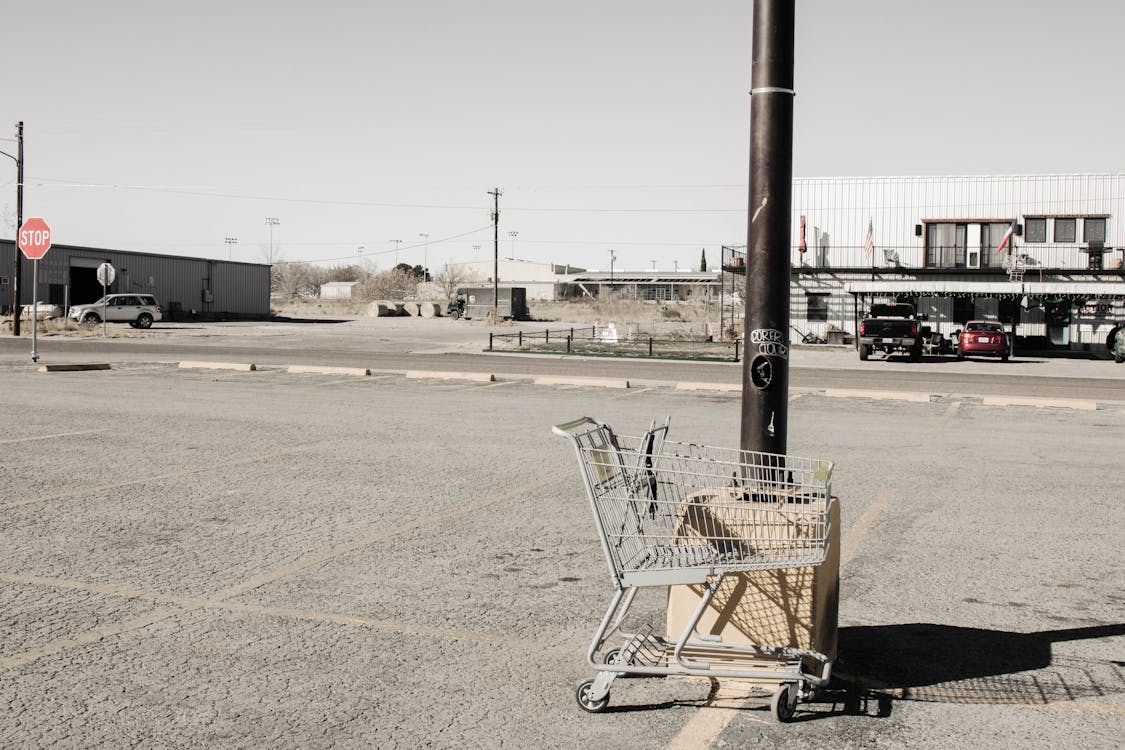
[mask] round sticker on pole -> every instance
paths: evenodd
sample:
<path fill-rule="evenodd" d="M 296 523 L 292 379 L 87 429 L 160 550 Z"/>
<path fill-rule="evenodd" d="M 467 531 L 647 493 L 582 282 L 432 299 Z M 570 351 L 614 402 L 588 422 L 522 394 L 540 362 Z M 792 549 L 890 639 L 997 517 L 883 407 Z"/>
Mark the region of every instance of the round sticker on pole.
<path fill-rule="evenodd" d="M 115 278 L 115 269 L 110 263 L 106 262 L 99 265 L 96 271 L 96 278 L 103 287 L 111 285 Z"/>

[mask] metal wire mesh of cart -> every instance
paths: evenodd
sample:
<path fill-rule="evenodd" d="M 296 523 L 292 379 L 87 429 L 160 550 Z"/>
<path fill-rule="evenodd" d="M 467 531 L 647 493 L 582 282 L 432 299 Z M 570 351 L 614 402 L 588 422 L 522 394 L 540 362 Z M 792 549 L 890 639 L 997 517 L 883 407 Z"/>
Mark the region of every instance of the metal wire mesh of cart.
<path fill-rule="evenodd" d="M 565 433 L 574 441 L 604 548 L 616 578 L 620 579 L 634 573 L 702 569 L 713 573 L 812 566 L 823 562 L 827 549 L 832 463 L 828 460 L 751 452 L 663 440 L 653 429 L 641 437 L 616 435 L 608 426 L 590 421 L 590 429 Z M 661 582 L 647 575 L 652 585 Z"/>

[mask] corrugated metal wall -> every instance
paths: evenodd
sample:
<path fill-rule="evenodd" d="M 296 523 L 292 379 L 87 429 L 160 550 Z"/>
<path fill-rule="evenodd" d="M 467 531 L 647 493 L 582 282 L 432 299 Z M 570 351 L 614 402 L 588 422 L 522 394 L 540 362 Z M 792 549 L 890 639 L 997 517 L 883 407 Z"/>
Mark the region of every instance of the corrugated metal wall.
<path fill-rule="evenodd" d="M 916 224 L 934 220 L 1003 221 L 1037 215 L 1108 215 L 1105 245 L 1115 247 L 1125 246 L 1125 225 L 1119 220 L 1125 213 L 1125 174 L 1078 174 L 1074 175 L 1049 175 L 803 178 L 794 180 L 792 230 L 794 251 L 799 241 L 800 216 L 806 216 L 806 241 L 811 265 L 863 265 L 834 262 L 833 253 L 854 257 L 864 246 L 869 220 L 873 226 L 873 239 L 875 246 L 918 252 L 918 258 L 909 258 L 911 265 L 920 265 L 923 241 L 913 233 Z M 827 263 L 815 262 L 818 240 L 827 248 Z M 800 262 L 799 254 L 794 252 L 794 262 Z"/>
<path fill-rule="evenodd" d="M 266 265 L 57 245 L 39 262 L 39 299 L 46 301 L 71 284 L 71 268 L 95 268 L 103 262 L 109 262 L 116 270 L 116 279 L 109 291 L 113 293 L 133 292 L 154 294 L 167 317 L 175 302 L 186 315 L 194 310 L 200 315 L 220 317 L 265 318 L 269 316 L 270 267 Z M 0 241 L 0 277 L 11 278 L 14 258 L 12 241 Z M 21 265 L 21 302 L 31 304 L 32 262 L 24 259 Z M 0 286 L 0 306 L 6 307 L 11 304 L 11 285 Z M 72 304 L 94 300 L 70 298 Z"/>

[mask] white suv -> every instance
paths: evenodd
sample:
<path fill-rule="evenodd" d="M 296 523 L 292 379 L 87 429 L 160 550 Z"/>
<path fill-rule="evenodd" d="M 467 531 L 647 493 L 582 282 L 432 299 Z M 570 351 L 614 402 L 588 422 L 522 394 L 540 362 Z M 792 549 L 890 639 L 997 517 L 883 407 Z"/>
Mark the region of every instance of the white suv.
<path fill-rule="evenodd" d="M 86 323 L 100 323 L 103 319 L 108 322 L 128 322 L 132 327 L 149 328 L 153 322 L 162 320 L 161 310 L 154 296 L 150 294 L 110 294 L 92 303 L 72 306 L 68 316 L 75 321 Z"/>

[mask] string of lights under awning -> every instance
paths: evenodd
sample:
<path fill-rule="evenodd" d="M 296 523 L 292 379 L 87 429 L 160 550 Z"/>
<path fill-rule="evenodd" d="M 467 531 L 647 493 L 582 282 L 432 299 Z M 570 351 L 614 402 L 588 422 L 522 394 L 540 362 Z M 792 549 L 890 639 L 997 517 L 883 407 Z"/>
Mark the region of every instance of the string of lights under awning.
<path fill-rule="evenodd" d="M 855 295 L 901 295 L 943 297 L 978 297 L 1006 298 L 1041 297 L 1084 299 L 1125 299 L 1125 282 L 989 282 L 889 280 L 885 281 L 862 281 L 850 282 L 845 285 L 845 292 Z"/>

